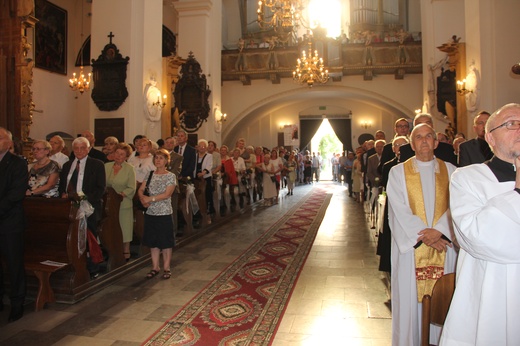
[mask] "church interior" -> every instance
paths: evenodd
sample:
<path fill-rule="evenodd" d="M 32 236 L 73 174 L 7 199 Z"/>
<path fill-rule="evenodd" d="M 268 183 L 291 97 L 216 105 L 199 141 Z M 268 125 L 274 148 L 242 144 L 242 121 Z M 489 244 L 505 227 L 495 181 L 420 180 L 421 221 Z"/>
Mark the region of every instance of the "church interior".
<path fill-rule="evenodd" d="M 310 141 L 323 119 L 328 119 L 346 151 L 353 151 L 381 129 L 392 139 L 395 121 L 400 118 L 412 120 L 416 113 L 431 113 L 436 131 L 452 137 L 459 131 L 472 138 L 473 117 L 481 110 L 492 112 L 509 102 L 517 102 L 520 91 L 520 47 L 516 31 L 511 28 L 520 9 L 518 0 L 367 0 L 297 0 L 283 1 L 261 0 L 0 0 L 0 126 L 7 129 L 22 143 L 24 154 L 30 159 L 32 142 L 61 134 L 70 151 L 72 140 L 87 129 L 96 136 L 95 147 L 102 148 L 104 137 L 113 136 L 129 144 L 137 134 L 155 140 L 171 137 L 179 129 L 186 130 L 191 145 L 203 138 L 231 148 L 242 137 L 248 145 L 312 150 Z M 314 241 L 271 339 L 272 345 L 391 345 L 391 318 L 387 278 L 378 270 L 377 237 L 362 205 L 347 197 L 345 184 L 329 182 L 297 186 L 294 197 L 282 196 L 277 207 L 265 208 L 256 203 L 190 232 L 175 247 L 172 260 L 172 281 L 145 280 L 150 255 L 137 245 L 138 258 L 127 263 L 115 264 L 108 275 L 55 293 L 57 299 L 38 311 L 31 311 L 36 303 L 30 299 L 22 320 L 7 325 L 7 311 L 0 312 L 0 345 L 131 345 L 152 344 L 150 337 L 187 304 L 279 219 L 301 204 L 318 188 L 331 196 Z M 31 289 L 36 290 L 39 282 L 33 277 Z M 60 280 L 77 280 L 63 274 Z M 289 4 L 289 11 L 279 4 Z"/>

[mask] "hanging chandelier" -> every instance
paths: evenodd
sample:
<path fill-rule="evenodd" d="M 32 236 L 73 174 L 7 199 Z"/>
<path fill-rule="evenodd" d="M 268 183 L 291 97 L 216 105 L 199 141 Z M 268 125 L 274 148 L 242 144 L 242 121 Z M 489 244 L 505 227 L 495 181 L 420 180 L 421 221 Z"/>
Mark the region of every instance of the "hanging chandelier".
<path fill-rule="evenodd" d="M 328 81 L 329 77 L 328 70 L 324 68 L 323 59 L 319 57 L 317 50 L 315 50 L 313 55 L 312 48 L 312 41 L 310 38 L 308 41 L 308 54 L 306 54 L 305 50 L 302 50 L 302 57 L 297 59 L 296 69 L 293 72 L 293 80 L 300 84 L 307 84 L 310 88 L 316 83 L 324 84 Z"/>
<path fill-rule="evenodd" d="M 86 77 L 83 70 L 83 57 L 84 45 L 82 44 L 79 54 L 80 54 L 80 71 L 78 75 L 74 72 L 71 79 L 69 79 L 69 85 L 72 91 L 79 91 L 81 95 L 86 91 L 88 91 L 90 87 L 91 73 L 88 73 Z M 82 5 L 82 10 L 81 33 L 81 41 L 83 44 L 83 22 L 84 18 L 83 13 L 83 2 Z"/>
<path fill-rule="evenodd" d="M 261 29 L 264 30 L 273 28 L 276 32 L 280 30 L 286 32 L 292 31 L 300 25 L 306 26 L 304 25 L 302 13 L 308 0 L 259 0 L 257 12 L 258 16 L 258 22 Z"/>
<path fill-rule="evenodd" d="M 82 95 L 84 91 L 89 90 L 91 77 L 91 73 L 88 73 L 87 77 L 85 77 L 85 75 L 83 71 L 83 64 L 81 64 L 80 69 L 80 71 L 78 77 L 74 71 L 73 76 L 69 81 L 69 84 L 70 88 L 74 91 L 79 91 Z M 82 50 L 80 53 L 83 54 Z"/>

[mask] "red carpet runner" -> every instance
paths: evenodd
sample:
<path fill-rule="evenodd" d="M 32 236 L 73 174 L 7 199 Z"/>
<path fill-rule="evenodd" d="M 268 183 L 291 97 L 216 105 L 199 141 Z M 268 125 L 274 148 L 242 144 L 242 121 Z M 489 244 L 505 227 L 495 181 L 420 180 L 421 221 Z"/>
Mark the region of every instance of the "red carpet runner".
<path fill-rule="evenodd" d="M 298 277 L 308 255 L 332 195 L 318 188 L 314 189 L 269 229 L 247 250 L 147 341 L 144 345 L 198 345 L 203 346 L 224 345 L 269 345 L 272 341 Z"/>

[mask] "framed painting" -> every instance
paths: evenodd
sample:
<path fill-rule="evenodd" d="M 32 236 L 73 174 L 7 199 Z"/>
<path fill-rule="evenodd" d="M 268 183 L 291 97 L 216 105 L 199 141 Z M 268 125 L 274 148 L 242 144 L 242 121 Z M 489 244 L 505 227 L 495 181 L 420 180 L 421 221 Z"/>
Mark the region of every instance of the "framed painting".
<path fill-rule="evenodd" d="M 52 72 L 67 75 L 67 11 L 45 0 L 35 0 L 35 15 L 38 20 L 35 27 L 35 67 L 43 69 Z"/>
<path fill-rule="evenodd" d="M 124 134 L 124 118 L 109 118 L 105 119 L 94 119 L 94 126 L 95 146 L 104 146 L 104 141 L 107 137 L 112 136 L 116 137 L 119 142 L 124 142 L 125 137 Z"/>

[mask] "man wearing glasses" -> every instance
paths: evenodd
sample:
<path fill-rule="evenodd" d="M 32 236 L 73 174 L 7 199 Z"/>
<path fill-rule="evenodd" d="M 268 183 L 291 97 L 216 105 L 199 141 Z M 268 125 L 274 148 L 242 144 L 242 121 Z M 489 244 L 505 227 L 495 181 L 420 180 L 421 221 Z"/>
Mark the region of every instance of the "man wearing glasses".
<path fill-rule="evenodd" d="M 456 289 L 446 321 L 440 345 L 516 345 L 520 339 L 520 329 L 517 324 L 520 319 L 520 232 L 520 104 L 507 104 L 492 114 L 486 124 L 485 138 L 495 155 L 489 161 L 460 168 L 453 173 L 450 188 L 450 203 L 455 232 L 460 248 L 457 270 Z"/>
<path fill-rule="evenodd" d="M 393 148 L 393 142 L 389 142 L 384 146 L 378 168 L 378 172 L 382 175 L 383 165 L 387 162 L 395 158 L 396 157 Z M 403 118 L 399 118 L 395 123 L 395 134 L 394 139 L 402 136 L 407 138 L 409 134 L 410 129 L 410 125 L 407 119 Z"/>

